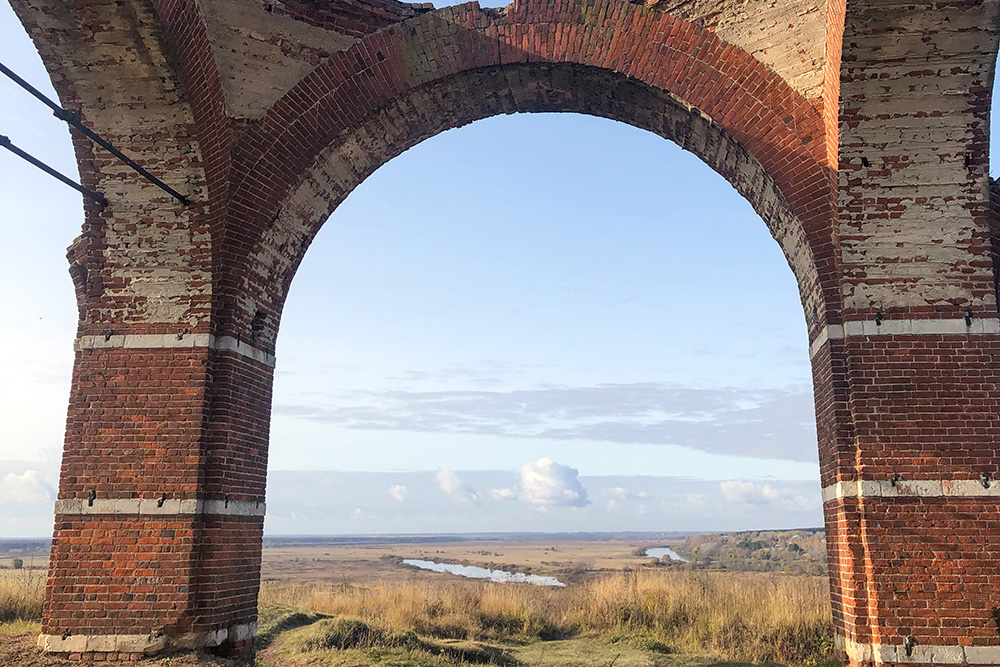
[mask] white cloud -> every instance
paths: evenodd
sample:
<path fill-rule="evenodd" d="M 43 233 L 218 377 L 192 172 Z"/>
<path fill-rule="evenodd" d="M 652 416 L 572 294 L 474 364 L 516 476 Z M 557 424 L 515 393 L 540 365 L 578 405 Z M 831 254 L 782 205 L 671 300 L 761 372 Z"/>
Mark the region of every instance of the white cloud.
<path fill-rule="evenodd" d="M 785 497 L 782 502 L 785 507 L 794 510 L 805 511 L 822 509 L 821 495 L 817 494 L 813 496 L 796 495 L 791 497 Z"/>
<path fill-rule="evenodd" d="M 621 486 L 602 488 L 600 494 L 609 499 L 606 509 L 609 513 L 615 511 L 630 501 L 643 500 L 648 498 L 649 494 L 645 491 L 633 492 Z M 640 505 L 643 511 L 639 514 L 643 514 L 649 509 L 644 505 Z"/>
<path fill-rule="evenodd" d="M 769 485 L 734 480 L 720 483 L 720 490 L 727 501 L 738 503 L 761 504 L 767 504 L 780 498 L 780 492 Z"/>
<path fill-rule="evenodd" d="M 27 470 L 22 474 L 10 473 L 4 476 L 0 482 L 0 504 L 11 503 L 23 503 L 27 504 L 47 502 L 52 500 L 54 495 L 53 489 L 42 479 L 40 473 L 36 470 Z"/>
<path fill-rule="evenodd" d="M 392 498 L 401 503 L 405 502 L 408 491 L 406 486 L 397 484 L 395 484 L 389 487 L 388 492 Z"/>
<path fill-rule="evenodd" d="M 441 490 L 462 504 L 469 505 L 477 505 L 481 503 L 478 494 L 468 485 L 461 481 L 453 471 L 446 469 L 440 469 L 434 478 Z"/>
<path fill-rule="evenodd" d="M 515 492 L 512 488 L 494 488 L 489 491 L 491 497 L 496 501 L 515 500 L 517 496 Z"/>
<path fill-rule="evenodd" d="M 548 458 L 542 458 L 535 462 L 529 462 L 521 465 L 521 497 L 531 503 L 539 506 L 557 505 L 583 507 L 590 503 L 587 492 L 578 479 L 579 470 L 560 464 Z"/>
<path fill-rule="evenodd" d="M 624 487 L 612 487 L 610 488 L 605 488 L 601 490 L 602 495 L 609 498 L 613 501 L 620 501 L 628 499 L 630 496 L 629 492 Z"/>
<path fill-rule="evenodd" d="M 673 507 L 684 512 L 691 513 L 703 510 L 706 506 L 708 499 L 707 495 L 698 493 L 690 494 L 685 495 L 683 500 L 674 502 Z"/>

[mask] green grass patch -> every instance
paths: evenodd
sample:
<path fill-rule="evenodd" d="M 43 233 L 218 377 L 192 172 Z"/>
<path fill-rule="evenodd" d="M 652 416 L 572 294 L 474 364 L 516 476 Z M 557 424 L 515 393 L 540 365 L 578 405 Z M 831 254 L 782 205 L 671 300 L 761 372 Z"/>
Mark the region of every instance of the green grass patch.
<path fill-rule="evenodd" d="M 268 646 L 281 634 L 287 631 L 310 625 L 330 616 L 321 613 L 281 606 L 269 606 L 261 605 L 258 610 L 258 632 L 255 642 L 256 649 L 260 650 Z"/>

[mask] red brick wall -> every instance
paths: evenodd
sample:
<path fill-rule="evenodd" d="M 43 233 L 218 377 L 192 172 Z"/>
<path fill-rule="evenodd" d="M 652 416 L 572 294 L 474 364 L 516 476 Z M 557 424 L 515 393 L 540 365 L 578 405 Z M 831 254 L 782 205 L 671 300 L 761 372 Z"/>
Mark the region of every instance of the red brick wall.
<path fill-rule="evenodd" d="M 194 498 L 199 494 L 201 483 L 197 462 L 201 456 L 203 426 L 202 421 L 209 379 L 206 372 L 207 350 L 93 349 L 78 352 L 74 369 L 60 482 L 60 498 L 86 498 L 92 490 L 99 498 L 159 498 L 162 492 L 168 492 L 171 498 Z"/>

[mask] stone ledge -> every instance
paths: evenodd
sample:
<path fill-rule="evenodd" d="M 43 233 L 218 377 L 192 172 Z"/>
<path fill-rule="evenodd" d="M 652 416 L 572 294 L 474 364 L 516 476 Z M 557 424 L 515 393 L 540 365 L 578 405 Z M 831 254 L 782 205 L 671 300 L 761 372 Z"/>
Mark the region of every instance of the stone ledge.
<path fill-rule="evenodd" d="M 208 334 L 165 334 L 131 335 L 126 334 L 105 336 L 97 335 L 82 336 L 74 341 L 74 351 L 97 349 L 182 349 L 207 348 L 215 350 L 232 352 L 251 359 L 272 368 L 277 364 L 275 355 L 252 346 L 248 343 L 229 336 L 218 337 Z"/>
<path fill-rule="evenodd" d="M 947 335 L 963 336 L 976 335 L 993 335 L 1000 334 L 1000 319 L 992 318 L 974 318 L 971 325 L 967 325 L 964 318 L 952 318 L 948 319 L 925 319 L 885 320 L 879 325 L 872 321 L 848 321 L 841 325 L 829 325 L 821 329 L 809 346 L 809 355 L 812 359 L 828 340 L 840 340 L 850 337 L 887 335 L 892 336 Z"/>
<path fill-rule="evenodd" d="M 205 515 L 248 516 L 264 516 L 266 508 L 265 502 L 249 501 L 230 501 L 211 499 L 184 499 L 164 500 L 161 505 L 158 499 L 99 499 L 74 498 L 56 500 L 54 513 L 65 515 L 125 515 L 148 516 Z"/>
<path fill-rule="evenodd" d="M 189 633 L 173 636 L 160 632 L 144 634 L 90 635 L 71 635 L 64 637 L 57 635 L 39 635 L 37 642 L 38 647 L 47 653 L 69 654 L 74 653 L 139 653 L 148 655 L 169 649 L 190 649 L 218 647 L 227 641 L 236 642 L 255 637 L 257 633 L 257 624 L 255 622 L 201 633 Z"/>
<path fill-rule="evenodd" d="M 991 666 L 1000 664 L 1000 646 L 948 646 L 915 644 L 908 655 L 904 645 L 874 644 L 857 642 L 837 634 L 835 638 L 835 645 L 837 649 L 845 652 L 852 661 L 861 663 L 890 664 L 959 665 Z"/>
<path fill-rule="evenodd" d="M 862 480 L 860 481 L 841 481 L 823 488 L 822 495 L 824 504 L 842 498 L 861 498 L 870 497 L 893 498 L 936 497 L 967 498 L 982 497 L 1000 498 L 1000 481 L 993 480 L 988 488 L 983 486 L 979 480 L 900 480 L 894 483 L 889 480 Z"/>

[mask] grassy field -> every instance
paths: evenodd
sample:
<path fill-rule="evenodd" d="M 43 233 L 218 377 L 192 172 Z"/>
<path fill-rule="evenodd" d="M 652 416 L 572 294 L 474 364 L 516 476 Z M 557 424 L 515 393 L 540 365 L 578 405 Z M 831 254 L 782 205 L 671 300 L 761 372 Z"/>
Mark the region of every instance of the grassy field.
<path fill-rule="evenodd" d="M 532 667 L 611 665 L 618 667 L 701 667 L 722 663 L 804 665 L 832 661 L 832 631 L 826 578 L 816 576 L 688 570 L 658 566 L 640 555 L 645 544 L 625 541 L 460 542 L 441 544 L 318 545 L 265 547 L 256 666 L 405 667 L 486 664 Z M 7 635 L 0 651 L 0 663 L 35 667 L 63 664 L 37 655 L 32 646 L 40 615 L 45 572 L 3 569 L 0 573 L 0 633 Z M 504 566 L 563 577 L 571 583 L 565 588 L 490 583 L 399 567 L 391 555 L 493 566 Z M 233 663 L 207 655 L 171 657 L 170 665 L 216 665 Z"/>
<path fill-rule="evenodd" d="M 756 574 L 643 571 L 605 575 L 562 589 L 530 586 L 454 581 L 441 576 L 438 580 L 361 585 L 264 582 L 261 593 L 261 607 L 308 609 L 327 617 L 298 632 L 295 645 L 302 649 L 323 647 L 358 648 L 349 640 L 322 640 L 323 633 L 343 634 L 347 624 L 354 628 L 361 648 L 390 648 L 409 632 L 419 638 L 468 642 L 503 652 L 504 647 L 583 638 L 647 649 L 653 653 L 707 656 L 734 662 L 794 664 L 810 664 L 830 659 L 832 632 L 826 580 L 816 577 Z"/>

